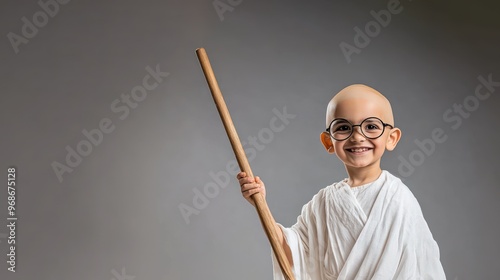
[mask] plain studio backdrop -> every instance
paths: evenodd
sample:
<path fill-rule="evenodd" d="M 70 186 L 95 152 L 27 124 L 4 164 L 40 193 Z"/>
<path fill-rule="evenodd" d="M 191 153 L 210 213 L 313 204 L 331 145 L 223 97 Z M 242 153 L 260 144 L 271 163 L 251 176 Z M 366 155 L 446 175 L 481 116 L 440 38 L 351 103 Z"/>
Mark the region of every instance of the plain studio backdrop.
<path fill-rule="evenodd" d="M 234 174 L 234 157 L 195 54 L 195 48 L 206 48 L 232 117 L 251 159 L 252 170 L 266 182 L 268 203 L 276 220 L 287 226 L 294 224 L 302 206 L 320 189 L 347 176 L 343 166 L 336 156 L 327 154 L 319 142 L 319 135 L 325 128 L 325 109 L 332 95 L 351 83 L 363 83 L 378 89 L 392 101 L 397 126 L 403 130 L 403 137 L 396 150 L 385 154 L 381 167 L 403 179 L 420 202 L 425 217 L 440 248 L 442 264 L 449 279 L 497 279 L 500 274 L 499 164 L 500 46 L 499 4 L 495 1 L 252 1 L 248 0 L 146 1 L 43 1 L 3 1 L 1 5 L 1 99 L 0 103 L 1 151 L 0 231 L 0 279 L 87 280 L 232 279 L 271 279 L 271 250 L 254 209 L 242 198 Z M 16 167 L 16 231 L 8 230 L 7 168 Z M 15 272 L 9 271 L 10 245 L 7 241 L 15 239 Z"/>

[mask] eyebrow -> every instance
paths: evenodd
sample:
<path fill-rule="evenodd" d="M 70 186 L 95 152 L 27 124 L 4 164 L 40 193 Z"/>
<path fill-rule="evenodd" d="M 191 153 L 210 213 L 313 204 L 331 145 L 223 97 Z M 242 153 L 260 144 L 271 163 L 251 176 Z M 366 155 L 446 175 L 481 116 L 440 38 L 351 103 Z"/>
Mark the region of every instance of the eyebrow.
<path fill-rule="evenodd" d="M 338 120 L 336 121 L 341 122 L 351 122 L 349 120 L 341 118 L 337 118 Z M 333 123 L 333 120 L 332 121 Z"/>
<path fill-rule="evenodd" d="M 354 124 L 357 122 L 354 122 L 345 118 L 342 118 L 338 117 L 340 118 L 335 118 L 330 122 L 333 122 L 333 120 L 338 119 L 338 122 L 348 122 L 352 124 Z M 381 120 L 383 121 L 381 122 L 384 122 L 381 117 L 375 116 L 369 116 L 371 117 L 367 117 L 361 120 L 359 123 L 366 120 L 370 118 L 377 118 Z"/>

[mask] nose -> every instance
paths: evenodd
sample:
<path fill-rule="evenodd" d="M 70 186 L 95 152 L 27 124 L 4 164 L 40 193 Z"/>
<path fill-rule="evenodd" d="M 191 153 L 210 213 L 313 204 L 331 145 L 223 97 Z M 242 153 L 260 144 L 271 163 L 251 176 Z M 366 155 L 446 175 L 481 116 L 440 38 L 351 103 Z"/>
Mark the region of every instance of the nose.
<path fill-rule="evenodd" d="M 350 137 L 350 141 L 354 141 L 357 142 L 366 140 L 365 136 L 363 135 L 361 131 L 361 127 L 359 126 L 353 126 L 353 131 L 351 136 Z"/>

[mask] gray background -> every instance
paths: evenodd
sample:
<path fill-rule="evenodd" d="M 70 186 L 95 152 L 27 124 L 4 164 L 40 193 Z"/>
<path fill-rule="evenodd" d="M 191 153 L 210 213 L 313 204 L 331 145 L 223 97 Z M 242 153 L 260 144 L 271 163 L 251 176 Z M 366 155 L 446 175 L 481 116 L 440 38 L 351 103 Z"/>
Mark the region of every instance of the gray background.
<path fill-rule="evenodd" d="M 318 139 L 323 128 L 326 105 L 333 94 L 351 83 L 364 83 L 377 88 L 391 100 L 403 138 L 395 151 L 385 154 L 383 168 L 402 178 L 418 199 L 440 249 L 443 266 L 449 279 L 498 279 L 500 246 L 498 149 L 499 87 L 456 129 L 442 118 L 446 111 L 473 94 L 480 75 L 500 81 L 500 26 L 496 1 L 401 1 L 402 12 L 391 16 L 391 20 L 349 64 L 338 46 L 342 41 L 353 45 L 354 27 L 362 28 L 373 19 L 369 11 L 386 9 L 388 1 L 243 1 L 219 17 L 211 1 L 73 1 L 61 6 L 57 14 L 15 53 L 7 35 L 11 31 L 21 36 L 22 16 L 32 21 L 33 14 L 41 9 L 36 1 L 2 1 L 0 12 L 1 30 L 1 94 L 0 109 L 2 186 L 0 205 L 1 224 L 7 224 L 6 173 L 9 166 L 18 167 L 17 218 L 17 273 L 8 272 L 5 258 L 7 253 L 6 226 L 0 226 L 0 279 L 74 279 L 83 280 L 136 279 L 271 279 L 270 247 L 253 208 L 241 197 L 235 177 L 196 215 L 190 215 L 188 225 L 178 209 L 181 204 L 193 206 L 194 188 L 200 190 L 213 180 L 209 173 L 223 170 L 234 157 L 193 51 L 205 46 L 242 140 L 257 135 L 270 126 L 274 108 L 296 115 L 251 161 L 254 173 L 262 177 L 268 189 L 268 203 L 277 221 L 292 226 L 302 207 L 318 190 L 347 176 L 339 159 L 325 152 Z M 81 131 L 95 129 L 103 118 L 111 119 L 115 127 L 71 173 L 65 173 L 60 183 L 51 165 L 55 161 L 65 164 L 66 146 L 74 147 L 85 138 Z M 141 83 L 147 66 L 156 67 L 171 74 L 122 120 L 110 108 L 111 102 Z M 448 137 L 408 176 L 401 176 L 397 166 L 418 148 L 414 141 L 430 137 L 433 128 L 442 128 Z"/>

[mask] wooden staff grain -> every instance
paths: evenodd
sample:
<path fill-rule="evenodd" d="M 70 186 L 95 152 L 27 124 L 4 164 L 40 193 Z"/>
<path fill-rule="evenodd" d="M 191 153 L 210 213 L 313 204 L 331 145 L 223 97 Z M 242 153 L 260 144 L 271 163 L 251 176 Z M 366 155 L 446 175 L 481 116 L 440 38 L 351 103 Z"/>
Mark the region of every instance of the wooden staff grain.
<path fill-rule="evenodd" d="M 222 121 L 233 150 L 240 168 L 243 171 L 250 177 L 254 177 L 245 153 L 224 100 L 216 79 L 206 52 L 204 48 L 200 48 L 195 51 L 211 92 L 216 106 Z M 266 234 L 270 242 L 281 269 L 288 280 L 295 280 L 289 263 L 283 248 L 278 239 L 275 227 L 275 223 L 267 204 L 262 194 L 258 193 L 252 196 L 259 216 Z"/>

